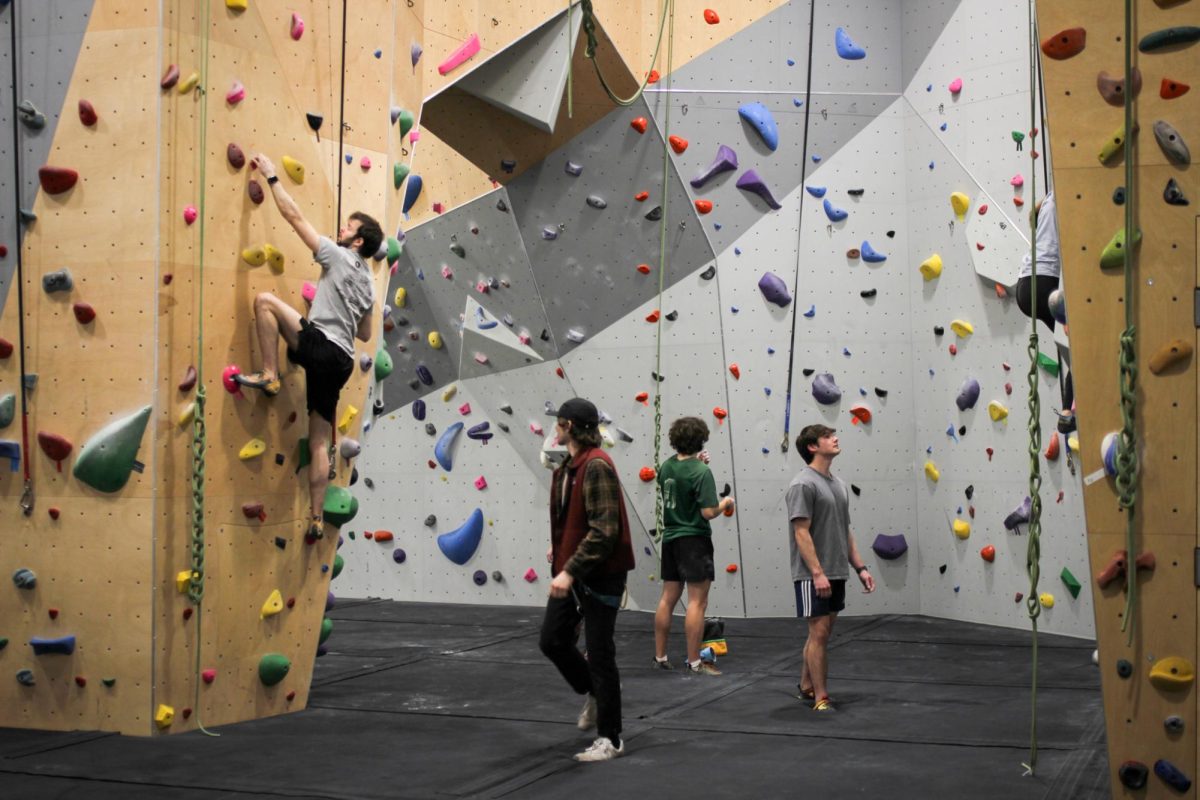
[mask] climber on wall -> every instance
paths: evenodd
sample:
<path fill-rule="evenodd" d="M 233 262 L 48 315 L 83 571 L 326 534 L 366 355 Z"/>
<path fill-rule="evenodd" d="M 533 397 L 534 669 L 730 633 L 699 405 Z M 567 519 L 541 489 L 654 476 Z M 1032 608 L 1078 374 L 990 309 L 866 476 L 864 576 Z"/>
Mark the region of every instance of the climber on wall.
<path fill-rule="evenodd" d="M 306 535 L 319 539 L 323 533 L 322 517 L 325 491 L 331 476 L 331 448 L 333 423 L 340 391 L 352 373 L 354 362 L 354 338 L 367 342 L 371 335 L 371 311 L 375 303 L 373 277 L 367 260 L 377 252 L 384 238 L 379 222 L 362 212 L 352 213 L 339 231 L 337 243 L 317 233 L 279 181 L 273 162 L 260 152 L 253 161 L 267 182 L 279 211 L 313 253 L 322 270 L 307 319 L 272 293 L 259 293 L 253 302 L 262 361 L 261 371 L 234 377 L 240 385 L 261 390 L 271 398 L 282 389 L 278 368 L 278 345 L 280 336 L 286 341 L 288 359 L 305 369 L 307 409 L 309 413 L 308 439 L 310 456 L 309 474 L 311 517 Z"/>

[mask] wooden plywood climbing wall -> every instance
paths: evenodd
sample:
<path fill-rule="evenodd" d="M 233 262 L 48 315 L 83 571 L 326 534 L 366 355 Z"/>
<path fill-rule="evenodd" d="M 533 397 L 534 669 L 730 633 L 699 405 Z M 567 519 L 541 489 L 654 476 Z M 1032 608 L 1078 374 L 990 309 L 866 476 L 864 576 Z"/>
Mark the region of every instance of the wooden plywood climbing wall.
<path fill-rule="evenodd" d="M 1126 620 L 1126 590 L 1123 578 L 1095 591 L 1096 622 L 1114 796 L 1195 797 L 1195 786 L 1181 794 L 1153 773 L 1156 762 L 1165 759 L 1194 781 L 1197 777 L 1196 692 L 1190 680 L 1171 690 L 1151 676 L 1170 656 L 1185 659 L 1191 670 L 1197 660 L 1197 375 L 1193 356 L 1153 375 L 1151 361 L 1177 340 L 1196 347 L 1195 296 L 1197 283 L 1196 205 L 1200 192 L 1195 166 L 1173 160 L 1156 140 L 1154 123 L 1166 120 L 1193 148 L 1200 145 L 1200 111 L 1194 101 L 1172 97 L 1162 81 L 1197 84 L 1198 44 L 1133 55 L 1144 85 L 1133 106 L 1140 129 L 1135 140 L 1132 194 L 1135 226 L 1144 236 L 1134 261 L 1134 294 L 1127 298 L 1122 268 L 1102 269 L 1098 261 L 1107 244 L 1124 225 L 1124 207 L 1113 198 L 1126 183 L 1122 154 L 1102 163 L 1098 153 L 1123 125 L 1124 107 L 1107 104 L 1097 87 L 1099 74 L 1123 77 L 1125 29 L 1122 3 L 1040 2 L 1037 15 L 1042 41 L 1068 42 L 1079 39 L 1070 29 L 1086 30 L 1083 50 L 1058 59 L 1043 56 L 1050 136 L 1075 375 L 1089 545 L 1094 579 L 1126 545 L 1125 522 L 1113 477 L 1104 476 L 1100 450 L 1105 435 L 1121 428 L 1118 356 L 1126 309 L 1132 307 L 1137 339 L 1137 451 L 1141 471 L 1136 509 L 1136 543 L 1130 557 L 1153 552 L 1156 568 L 1138 571 L 1136 604 Z M 1196 4 L 1135 0 L 1133 43 L 1167 27 L 1196 23 Z M 1117 772 L 1126 761 L 1140 762 L 1151 770 L 1145 791 L 1128 788 Z M 1164 192 L 1172 179 L 1193 205 L 1168 204 Z M 1132 642 L 1121 628 L 1132 625 Z"/>

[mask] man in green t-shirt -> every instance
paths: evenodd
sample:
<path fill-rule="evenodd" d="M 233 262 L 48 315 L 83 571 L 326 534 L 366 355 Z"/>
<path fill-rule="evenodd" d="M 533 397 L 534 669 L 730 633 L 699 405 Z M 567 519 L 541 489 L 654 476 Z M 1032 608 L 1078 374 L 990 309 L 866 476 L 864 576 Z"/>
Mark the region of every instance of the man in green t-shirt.
<path fill-rule="evenodd" d="M 732 513 L 734 502 L 732 496 L 718 500 L 714 478 L 705 460 L 698 457 L 709 437 L 709 430 L 704 421 L 695 417 L 682 417 L 671 424 L 668 441 L 678 454 L 668 459 L 659 468 L 657 477 L 663 500 L 663 524 L 661 558 L 662 595 L 655 616 L 655 667 L 671 670 L 666 654 L 673 609 L 680 599 L 685 582 L 689 588 L 685 624 L 687 647 L 687 669 L 690 674 L 721 675 L 715 665 L 701 661 L 699 653 L 710 585 L 715 576 L 710 520 L 722 513 Z"/>

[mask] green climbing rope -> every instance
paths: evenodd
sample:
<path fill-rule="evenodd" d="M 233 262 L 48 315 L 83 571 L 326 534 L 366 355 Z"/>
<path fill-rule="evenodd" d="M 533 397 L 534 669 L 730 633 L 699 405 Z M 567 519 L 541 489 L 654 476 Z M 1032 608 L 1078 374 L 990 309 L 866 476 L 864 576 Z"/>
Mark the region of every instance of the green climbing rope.
<path fill-rule="evenodd" d="M 1134 323 L 1134 247 L 1129 244 L 1123 248 L 1125 328 L 1120 337 L 1120 399 L 1122 423 L 1116 458 L 1119 504 L 1126 514 L 1126 550 L 1131 559 L 1136 552 L 1136 523 L 1135 519 L 1139 474 L 1137 459 L 1136 418 L 1138 366 L 1136 352 L 1136 327 Z M 1135 218 L 1136 190 L 1134 178 L 1134 147 L 1132 101 L 1129 92 L 1124 92 L 1124 145 L 1126 197 L 1124 207 L 1125 240 L 1131 244 L 1135 237 Z M 1122 631 L 1127 632 L 1127 645 L 1132 645 L 1135 627 L 1133 620 L 1137 604 L 1137 570 L 1132 568 L 1127 571 L 1126 609 L 1122 620 Z M 1133 57 L 1132 53 L 1133 23 L 1133 0 L 1125 0 L 1124 57 L 1125 87 L 1132 86 Z"/>
<path fill-rule="evenodd" d="M 673 0 L 664 0 L 656 43 L 649 70 L 634 94 L 627 98 L 622 98 L 612 90 L 594 56 L 599 43 L 595 31 L 595 19 L 591 0 L 579 0 L 583 16 L 582 27 L 587 39 L 585 54 L 592 63 L 602 87 L 610 99 L 619 106 L 629 107 L 641 97 L 650 79 L 650 74 L 658 57 L 668 16 L 671 16 L 673 31 Z M 573 79 L 570 56 L 568 59 L 568 115 L 573 114 L 573 100 L 572 95 Z M 570 36 L 571 18 L 571 0 L 567 2 L 567 31 Z M 670 44 L 668 43 L 667 75 L 671 71 Z"/>

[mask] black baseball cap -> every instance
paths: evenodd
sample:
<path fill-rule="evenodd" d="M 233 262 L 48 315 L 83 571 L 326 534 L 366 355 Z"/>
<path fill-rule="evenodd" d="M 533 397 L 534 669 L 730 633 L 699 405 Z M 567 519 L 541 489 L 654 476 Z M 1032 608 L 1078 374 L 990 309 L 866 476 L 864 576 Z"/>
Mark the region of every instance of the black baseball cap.
<path fill-rule="evenodd" d="M 583 428 L 594 428 L 599 426 L 599 414 L 595 405 L 586 399 L 576 397 L 567 401 L 553 414 L 558 418 L 567 420 Z"/>

